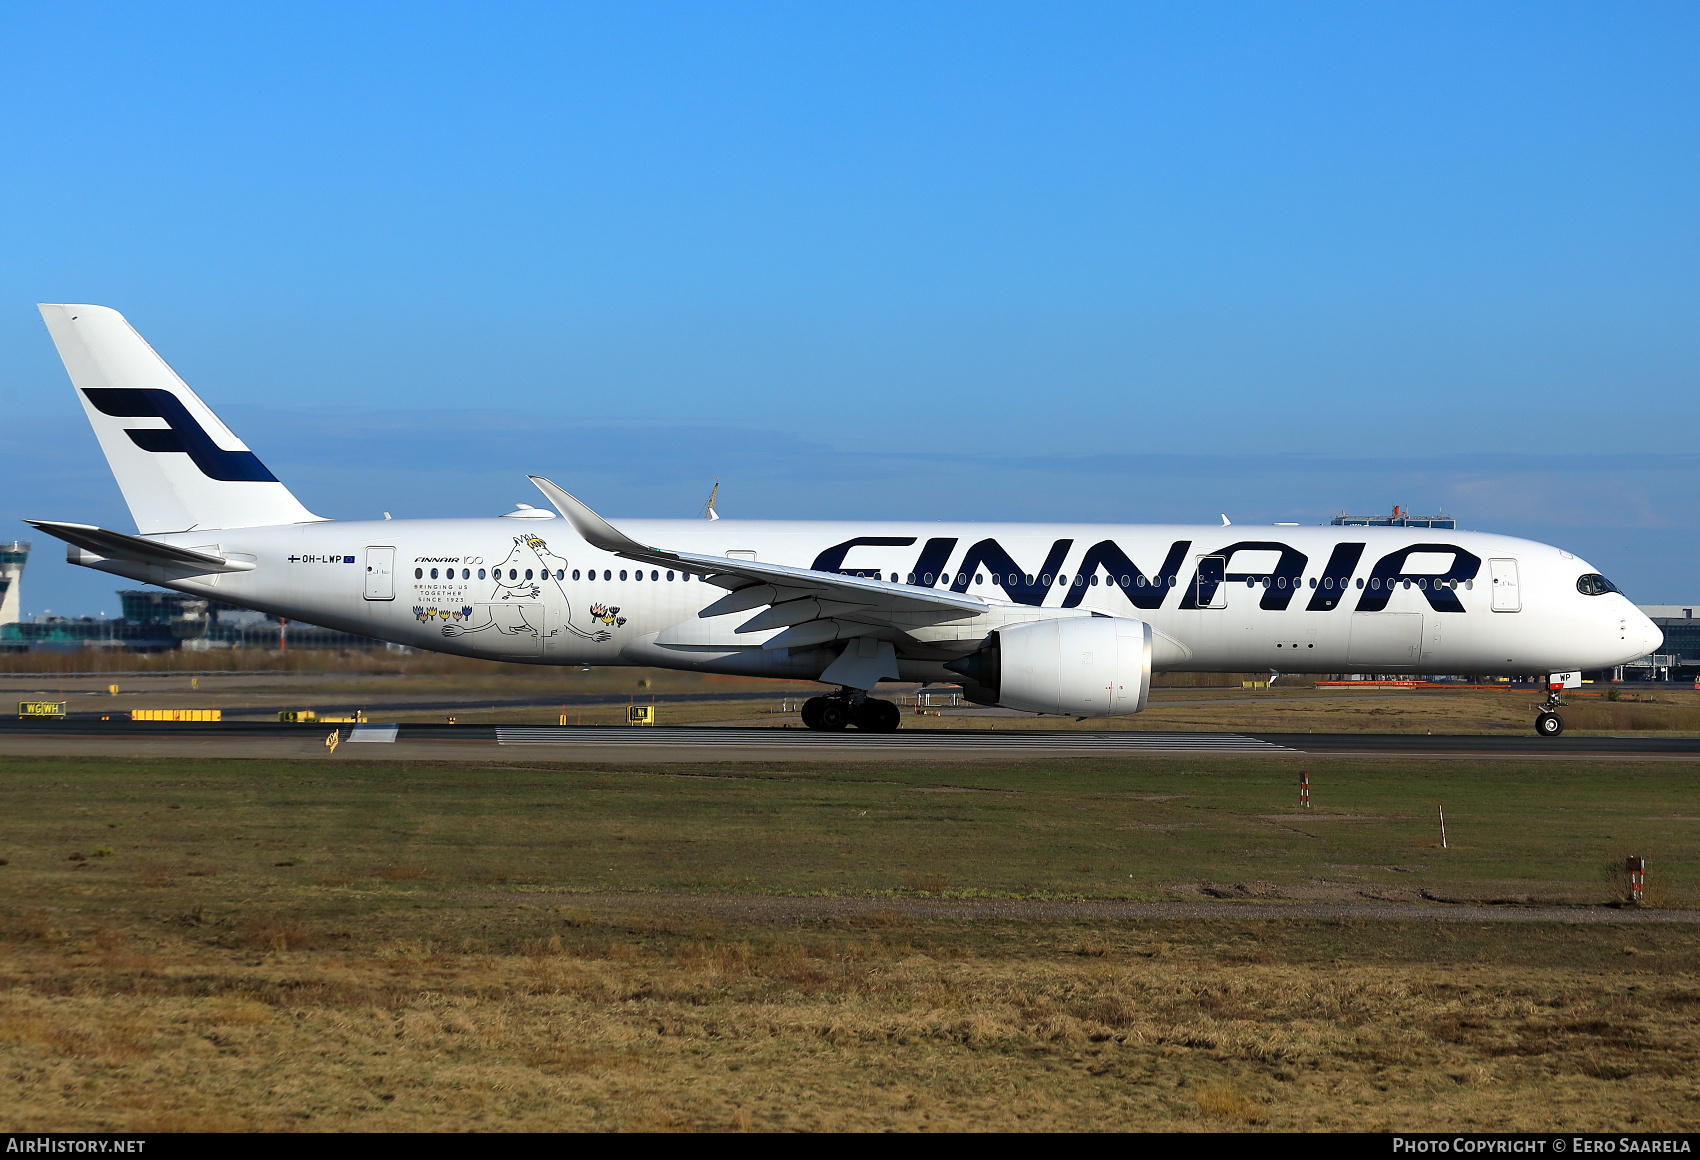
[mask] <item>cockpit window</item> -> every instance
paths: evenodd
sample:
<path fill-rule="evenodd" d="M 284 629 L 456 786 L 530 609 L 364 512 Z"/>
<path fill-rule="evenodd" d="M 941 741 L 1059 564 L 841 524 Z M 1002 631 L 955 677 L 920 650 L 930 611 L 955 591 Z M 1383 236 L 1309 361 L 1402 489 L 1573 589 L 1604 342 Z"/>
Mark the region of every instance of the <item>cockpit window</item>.
<path fill-rule="evenodd" d="M 1610 581 L 1601 574 L 1585 574 L 1578 578 L 1576 585 L 1578 591 L 1585 595 L 1602 595 L 1608 593 L 1620 592 L 1618 588 Z"/>

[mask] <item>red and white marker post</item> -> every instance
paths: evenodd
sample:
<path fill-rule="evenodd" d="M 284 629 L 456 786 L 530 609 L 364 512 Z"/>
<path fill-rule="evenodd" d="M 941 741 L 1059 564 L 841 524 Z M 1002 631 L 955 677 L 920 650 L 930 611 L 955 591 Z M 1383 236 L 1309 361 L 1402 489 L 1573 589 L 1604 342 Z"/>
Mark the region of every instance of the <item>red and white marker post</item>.
<path fill-rule="evenodd" d="M 1300 803 L 1302 808 L 1309 809 L 1311 805 L 1310 788 L 1308 773 L 1307 771 L 1301 771 L 1300 794 Z"/>
<path fill-rule="evenodd" d="M 1646 868 L 1645 859 L 1639 856 L 1629 856 L 1626 861 L 1626 868 L 1629 874 L 1630 889 L 1632 900 L 1638 904 L 1643 901 L 1645 886 L 1645 872 Z"/>

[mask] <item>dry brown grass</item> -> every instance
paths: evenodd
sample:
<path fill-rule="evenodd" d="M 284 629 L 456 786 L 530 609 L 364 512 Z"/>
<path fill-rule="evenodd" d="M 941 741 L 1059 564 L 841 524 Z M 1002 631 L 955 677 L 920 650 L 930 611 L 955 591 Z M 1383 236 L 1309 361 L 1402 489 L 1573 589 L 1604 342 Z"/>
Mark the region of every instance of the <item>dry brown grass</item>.
<path fill-rule="evenodd" d="M 1172 923 L 1182 942 L 1151 943 L 1147 934 L 1103 927 L 1084 941 L 970 936 L 869 913 L 835 926 L 710 932 L 579 911 L 505 952 L 440 920 L 383 920 L 370 940 L 282 916 L 257 921 L 194 915 L 126 931 L 111 926 L 66 934 L 40 912 L 13 916 L 0 946 L 0 1098 L 12 1130 L 321 1129 L 1061 1129 L 1227 1127 L 1399 1129 L 1655 1129 L 1692 1121 L 1700 996 L 1689 951 L 1621 957 L 1623 969 L 1377 959 L 1384 932 L 1366 931 L 1353 961 L 1307 962 L 1293 944 L 1248 963 L 1235 950 L 1269 941 L 1269 928 Z"/>
<path fill-rule="evenodd" d="M 1241 1124 L 1261 1124 L 1267 1122 L 1268 1116 L 1262 1107 L 1240 1093 L 1229 1084 L 1218 1081 L 1206 1085 L 1196 1098 L 1200 1114 L 1206 1118 Z"/>

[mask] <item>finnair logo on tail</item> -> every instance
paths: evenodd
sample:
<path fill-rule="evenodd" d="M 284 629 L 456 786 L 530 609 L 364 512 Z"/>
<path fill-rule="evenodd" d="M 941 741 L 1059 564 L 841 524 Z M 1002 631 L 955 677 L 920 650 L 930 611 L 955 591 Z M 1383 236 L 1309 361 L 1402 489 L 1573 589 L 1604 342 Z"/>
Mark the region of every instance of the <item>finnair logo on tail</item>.
<path fill-rule="evenodd" d="M 156 388 L 84 388 L 83 393 L 97 410 L 110 417 L 161 418 L 168 423 L 168 429 L 125 429 L 134 444 L 149 453 L 186 453 L 204 475 L 217 481 L 277 482 L 276 478 L 250 451 L 229 451 L 219 448 L 203 428 L 171 392 Z"/>

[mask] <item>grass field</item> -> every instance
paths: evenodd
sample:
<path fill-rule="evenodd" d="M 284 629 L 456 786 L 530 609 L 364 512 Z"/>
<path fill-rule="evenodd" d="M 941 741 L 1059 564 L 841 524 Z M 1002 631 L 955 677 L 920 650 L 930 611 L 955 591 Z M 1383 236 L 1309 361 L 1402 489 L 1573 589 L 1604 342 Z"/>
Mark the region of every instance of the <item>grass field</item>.
<path fill-rule="evenodd" d="M 1315 808 L 1300 812 L 1292 761 L 1068 760 L 1000 767 L 613 767 L 0 758 L 6 813 L 0 839 L 0 1121 L 7 1129 L 1032 1127 L 1691 1128 L 1700 1116 L 1700 927 L 1539 923 L 1245 920 L 1225 901 L 1209 917 L 1150 921 L 918 917 L 909 898 L 1222 898 L 1548 902 L 1599 908 L 1621 900 L 1623 855 L 1648 857 L 1655 903 L 1700 906 L 1700 771 L 1685 763 L 1327 761 L 1310 767 Z M 855 900 L 815 916 L 771 918 L 762 900 L 777 895 Z M 1446 806 L 1449 848 L 1440 849 L 1434 808 Z"/>

